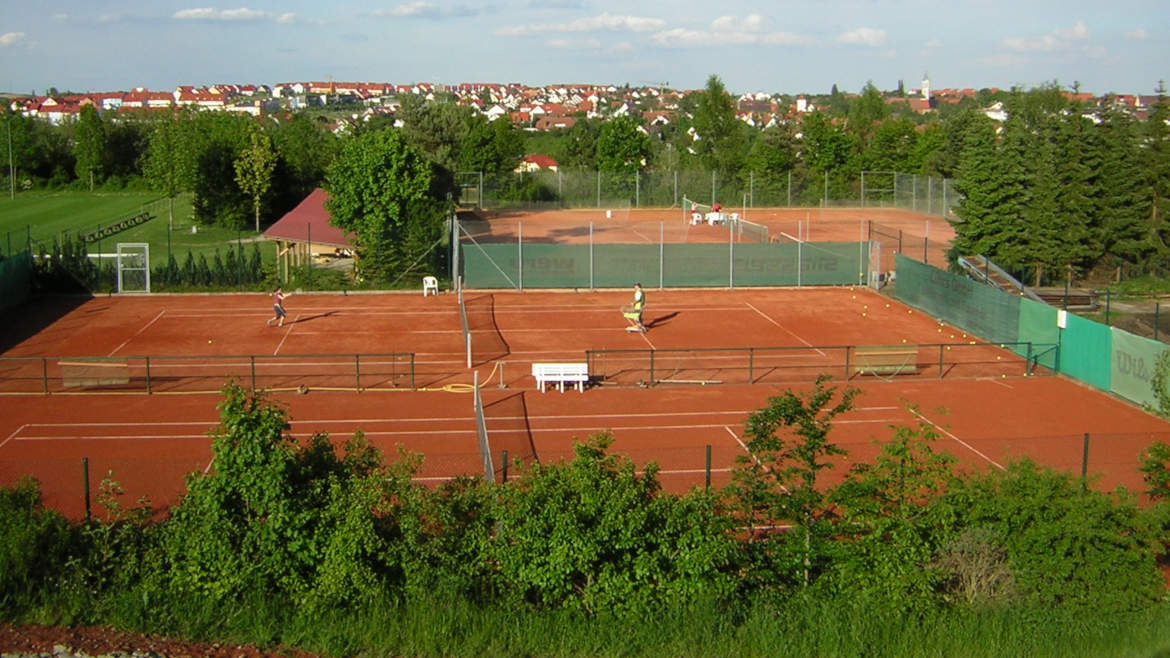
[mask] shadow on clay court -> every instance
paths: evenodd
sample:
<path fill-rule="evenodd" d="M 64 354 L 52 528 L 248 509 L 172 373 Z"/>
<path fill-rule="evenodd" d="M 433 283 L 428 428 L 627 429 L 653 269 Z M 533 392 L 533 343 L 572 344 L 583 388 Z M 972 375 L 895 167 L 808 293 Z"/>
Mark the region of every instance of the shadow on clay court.
<path fill-rule="evenodd" d="M 299 324 L 322 318 L 329 317 L 337 313 L 335 311 L 330 311 L 305 317 L 297 318 L 296 320 L 286 323 L 289 324 Z"/>
<path fill-rule="evenodd" d="M 4 311 L 5 321 L 0 327 L 0 354 L 7 351 L 42 332 L 95 297 L 88 294 L 77 294 L 73 295 L 50 295 L 30 296 L 25 302 Z M 87 309 L 86 314 L 100 313 L 106 311 L 106 306 L 102 305 Z M 79 318 L 79 322 L 88 322 L 83 318 Z"/>
<path fill-rule="evenodd" d="M 648 329 L 652 329 L 668 323 L 679 315 L 677 311 L 648 320 L 645 324 Z"/>
<path fill-rule="evenodd" d="M 495 470 L 498 476 L 502 475 L 504 467 L 503 453 L 507 452 L 508 471 L 515 473 L 515 462 L 528 463 L 540 463 L 529 424 L 524 391 L 484 405 L 484 417 L 488 432 Z"/>

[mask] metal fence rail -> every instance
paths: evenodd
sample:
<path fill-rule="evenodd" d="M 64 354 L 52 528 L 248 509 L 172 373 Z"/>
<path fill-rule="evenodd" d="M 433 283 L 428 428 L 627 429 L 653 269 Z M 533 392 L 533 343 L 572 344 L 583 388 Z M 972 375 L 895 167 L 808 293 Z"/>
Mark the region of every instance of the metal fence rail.
<path fill-rule="evenodd" d="M 622 386 L 672 384 L 747 384 L 810 381 L 819 375 L 826 374 L 846 380 L 862 377 L 974 378 L 979 377 L 1012 377 L 1056 374 L 1047 364 L 1058 346 L 1054 344 L 1012 343 L 976 343 L 921 344 L 665 349 L 599 349 L 585 351 L 590 375 L 596 383 Z"/>
<path fill-rule="evenodd" d="M 646 208 L 679 207 L 684 196 L 709 205 L 717 201 L 726 206 L 754 208 L 804 207 L 858 207 L 895 208 L 948 218 L 959 199 L 950 180 L 897 172 L 861 172 L 857 178 L 828 173 L 814 174 L 748 172 L 727 179 L 710 170 L 665 170 L 622 173 L 580 169 L 561 168 L 555 171 L 492 174 L 481 172 L 458 172 L 457 177 L 461 190 L 460 201 L 465 206 L 496 210 L 558 208 Z"/>
<path fill-rule="evenodd" d="M 323 390 L 366 391 L 416 388 L 415 354 L 411 353 L 381 353 L 377 354 L 249 355 L 207 356 L 135 356 L 113 357 L 74 356 L 0 357 L 0 394 L 137 393 L 148 394 L 218 392 L 226 382 L 234 380 L 255 390 Z"/>

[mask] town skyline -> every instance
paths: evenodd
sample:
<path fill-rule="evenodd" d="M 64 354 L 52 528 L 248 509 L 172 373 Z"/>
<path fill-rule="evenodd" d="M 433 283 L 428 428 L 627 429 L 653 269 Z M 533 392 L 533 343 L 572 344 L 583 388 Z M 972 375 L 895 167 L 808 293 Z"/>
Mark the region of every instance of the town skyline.
<path fill-rule="evenodd" d="M 1150 94 L 1165 77 L 1170 54 L 1170 8 L 1145 0 L 1009 3 L 1004 0 L 953 3 L 944 9 L 918 0 L 848 0 L 828 6 L 810 3 L 765 7 L 735 0 L 712 7 L 688 0 L 664 7 L 604 0 L 516 0 L 490 4 L 422 1 L 334 7 L 295 0 L 255 0 L 240 8 L 192 7 L 182 1 L 90 3 L 68 0 L 50 6 L 31 4 L 7 5 L 0 15 L 0 91 L 22 94 L 54 88 L 79 93 L 235 83 L 267 84 L 328 79 L 452 85 L 463 83 L 518 83 L 533 87 L 575 83 L 699 89 L 710 75 L 718 75 L 731 93 L 824 94 L 835 85 L 841 92 L 858 92 L 871 81 L 878 89 L 917 88 L 925 75 L 939 88 L 1030 88 L 1053 83 L 1095 94 Z"/>

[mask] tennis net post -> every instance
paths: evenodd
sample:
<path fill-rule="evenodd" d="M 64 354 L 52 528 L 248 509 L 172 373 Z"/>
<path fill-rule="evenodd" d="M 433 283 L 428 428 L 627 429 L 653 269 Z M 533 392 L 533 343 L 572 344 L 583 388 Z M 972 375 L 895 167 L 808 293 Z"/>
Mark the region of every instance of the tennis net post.
<path fill-rule="evenodd" d="M 495 483 L 495 476 L 493 460 L 487 432 L 479 383 L 478 372 L 474 372 L 473 377 L 473 403 L 476 425 L 477 441 L 483 463 L 484 475 L 486 482 Z"/>
<path fill-rule="evenodd" d="M 464 339 L 466 358 L 466 367 L 471 369 L 472 363 L 471 339 L 468 320 L 464 298 L 463 287 L 459 285 L 458 292 L 458 299 Z"/>

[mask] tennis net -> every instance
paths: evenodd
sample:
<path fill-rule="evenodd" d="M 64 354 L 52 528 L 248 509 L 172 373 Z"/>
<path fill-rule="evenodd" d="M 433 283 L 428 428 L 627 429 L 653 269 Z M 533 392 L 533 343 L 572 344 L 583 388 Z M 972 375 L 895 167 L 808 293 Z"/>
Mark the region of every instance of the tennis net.
<path fill-rule="evenodd" d="M 589 373 L 603 385 L 642 386 L 665 384 L 690 384 L 697 385 L 783 383 L 812 380 L 823 374 L 847 380 L 862 376 L 940 378 L 1015 377 L 1053 373 L 1040 360 L 1057 346 L 1050 344 L 1026 343 L 1001 343 L 950 344 L 920 344 L 664 349 L 603 349 L 586 351 Z"/>
<path fill-rule="evenodd" d="M 226 382 L 234 380 L 255 390 L 302 390 L 312 389 L 353 391 L 416 388 L 414 353 L 383 353 L 377 354 L 240 355 L 206 356 L 136 356 L 114 357 L 71 356 L 41 357 L 0 357 L 0 393 L 173 393 L 211 393 L 219 391 Z"/>

